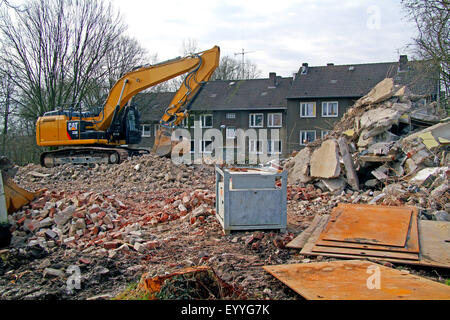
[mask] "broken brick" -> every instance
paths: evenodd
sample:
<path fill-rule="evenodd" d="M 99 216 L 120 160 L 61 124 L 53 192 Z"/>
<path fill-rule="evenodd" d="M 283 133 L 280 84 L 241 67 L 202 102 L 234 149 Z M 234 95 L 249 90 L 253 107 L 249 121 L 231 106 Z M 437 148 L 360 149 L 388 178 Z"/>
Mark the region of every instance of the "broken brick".
<path fill-rule="evenodd" d="M 109 241 L 111 242 L 107 242 L 103 243 L 103 246 L 104 248 L 109 250 L 110 249 L 115 249 L 119 247 L 121 243 L 122 242 L 114 241 Z"/>

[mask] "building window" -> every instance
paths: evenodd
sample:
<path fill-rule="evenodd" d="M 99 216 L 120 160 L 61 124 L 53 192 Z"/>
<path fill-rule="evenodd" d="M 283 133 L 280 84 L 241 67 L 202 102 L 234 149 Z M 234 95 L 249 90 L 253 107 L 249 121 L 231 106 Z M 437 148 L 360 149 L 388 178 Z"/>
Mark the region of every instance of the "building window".
<path fill-rule="evenodd" d="M 213 126 L 213 116 L 210 114 L 200 115 L 201 124 L 202 128 L 212 128 Z"/>
<path fill-rule="evenodd" d="M 194 127 L 195 115 L 189 115 L 189 116 L 183 119 L 182 123 L 182 127 L 187 128 L 192 128 Z"/>
<path fill-rule="evenodd" d="M 190 153 L 195 153 L 196 150 L 195 145 L 195 141 L 196 140 L 192 139 L 190 141 Z"/>
<path fill-rule="evenodd" d="M 143 124 L 145 125 L 141 125 L 142 130 L 141 131 L 141 136 L 144 137 L 151 137 L 151 125 L 147 124 Z"/>
<path fill-rule="evenodd" d="M 229 119 L 235 119 L 236 118 L 236 114 L 234 113 L 226 113 L 226 118 Z"/>
<path fill-rule="evenodd" d="M 212 151 L 213 145 L 212 140 L 202 140 L 201 143 L 201 152 L 204 153 L 212 153 Z"/>
<path fill-rule="evenodd" d="M 249 140 L 249 153 L 256 154 L 262 154 L 263 150 L 263 141 L 261 140 Z"/>
<path fill-rule="evenodd" d="M 268 116 L 268 127 L 282 127 L 282 113 L 269 113 Z"/>
<path fill-rule="evenodd" d="M 316 117 L 316 103 L 314 102 L 304 102 L 300 103 L 300 117 L 305 118 L 311 118 Z"/>
<path fill-rule="evenodd" d="M 227 129 L 226 127 L 226 138 L 229 139 L 235 139 L 236 137 L 236 128 L 232 127 L 228 127 Z"/>
<path fill-rule="evenodd" d="M 314 130 L 301 130 L 300 133 L 300 145 L 306 145 L 311 142 L 315 140 L 316 140 L 316 131 Z"/>
<path fill-rule="evenodd" d="M 249 119 L 249 127 L 257 127 L 259 128 L 264 126 L 263 124 L 264 120 L 264 116 L 261 112 L 261 114 L 250 114 Z"/>
<path fill-rule="evenodd" d="M 321 137 L 322 139 L 326 137 L 329 133 L 330 132 L 326 130 L 322 130 L 321 133 Z"/>
<path fill-rule="evenodd" d="M 268 140 L 268 149 L 267 149 L 269 154 L 281 154 L 282 152 L 282 141 L 280 140 Z"/>
<path fill-rule="evenodd" d="M 338 117 L 338 102 L 323 102 L 322 105 L 322 117 Z"/>

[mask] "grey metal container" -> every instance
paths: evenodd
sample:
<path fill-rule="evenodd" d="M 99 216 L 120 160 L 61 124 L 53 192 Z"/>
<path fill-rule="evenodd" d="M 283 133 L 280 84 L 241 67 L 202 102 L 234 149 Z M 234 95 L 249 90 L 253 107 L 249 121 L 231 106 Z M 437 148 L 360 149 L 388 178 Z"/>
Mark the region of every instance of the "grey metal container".
<path fill-rule="evenodd" d="M 287 220 L 287 171 L 280 172 L 272 167 L 264 168 L 239 168 L 235 170 L 228 168 L 224 168 L 216 167 L 216 216 L 224 230 L 225 234 L 229 234 L 233 230 L 248 230 L 271 229 L 278 229 L 282 232 L 286 232 Z M 281 186 L 276 186 L 277 180 L 281 180 Z"/>

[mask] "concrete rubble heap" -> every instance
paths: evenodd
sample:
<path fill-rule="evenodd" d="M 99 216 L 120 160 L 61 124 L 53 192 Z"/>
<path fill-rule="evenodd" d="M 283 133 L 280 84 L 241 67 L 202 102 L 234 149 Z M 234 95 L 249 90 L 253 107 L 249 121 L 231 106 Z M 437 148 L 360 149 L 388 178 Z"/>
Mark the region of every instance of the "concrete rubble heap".
<path fill-rule="evenodd" d="M 425 217 L 440 220 L 449 218 L 448 214 L 443 214 L 448 210 L 449 194 L 450 155 L 448 145 L 450 138 L 450 123 L 445 110 L 439 110 L 436 102 L 426 103 L 425 97 L 412 94 L 406 86 L 400 87 L 394 84 L 393 79 L 387 78 L 381 82 L 365 96 L 358 100 L 345 114 L 325 140 L 317 140 L 309 144 L 294 156 L 286 160 L 285 167 L 288 171 L 288 180 L 290 184 L 303 185 L 310 182 L 324 191 L 343 195 L 346 188 L 353 191 L 354 203 L 361 201 L 361 195 L 369 193 L 375 196 L 368 203 L 375 204 L 400 205 L 407 204 L 424 209 Z"/>

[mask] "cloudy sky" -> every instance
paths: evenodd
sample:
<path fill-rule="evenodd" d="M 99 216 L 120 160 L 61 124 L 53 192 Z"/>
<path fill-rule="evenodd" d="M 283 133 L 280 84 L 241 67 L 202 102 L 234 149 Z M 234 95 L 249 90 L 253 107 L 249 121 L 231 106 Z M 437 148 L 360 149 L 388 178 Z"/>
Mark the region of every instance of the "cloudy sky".
<path fill-rule="evenodd" d="M 257 65 L 262 77 L 268 77 L 268 72 L 275 72 L 279 75 L 290 76 L 297 71 L 303 62 L 308 62 L 310 66 L 324 65 L 331 62 L 337 64 L 351 64 L 377 62 L 397 61 L 399 54 L 407 53 L 405 47 L 411 40 L 415 32 L 415 27 L 404 18 L 405 14 L 401 9 L 400 0 L 257 0 L 211 0 L 201 1 L 171 0 L 155 1 L 133 0 L 112 0 L 116 8 L 120 10 L 127 25 L 129 34 L 137 39 L 152 54 L 157 53 L 160 61 L 173 58 L 182 54 L 181 48 L 183 40 L 196 40 L 199 51 L 208 49 L 215 45 L 220 45 L 222 55 L 227 55 L 241 59 L 243 55 L 234 55 L 245 50 L 245 58 Z"/>

